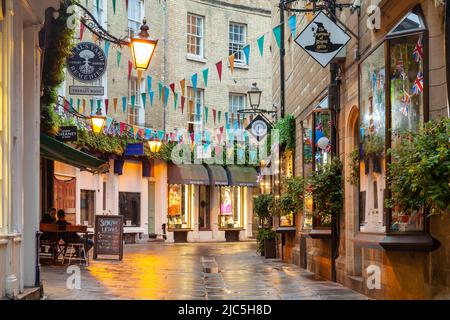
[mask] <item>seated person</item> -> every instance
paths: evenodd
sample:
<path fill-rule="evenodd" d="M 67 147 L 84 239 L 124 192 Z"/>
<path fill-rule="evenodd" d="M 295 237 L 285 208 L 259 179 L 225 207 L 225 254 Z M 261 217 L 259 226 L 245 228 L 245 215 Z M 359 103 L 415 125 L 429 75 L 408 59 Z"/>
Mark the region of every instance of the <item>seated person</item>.
<path fill-rule="evenodd" d="M 55 223 L 56 221 L 56 208 L 49 208 L 48 212 L 43 214 L 42 218 L 40 223 L 49 224 Z M 43 232 L 40 237 L 40 240 L 45 240 L 49 241 L 54 240 L 55 234 L 53 233 L 47 232 Z"/>
<path fill-rule="evenodd" d="M 71 243 L 85 243 L 85 240 L 79 236 L 76 232 L 64 232 L 66 233 L 62 233 L 61 238 L 66 244 Z M 58 210 L 57 214 L 58 220 L 56 223 L 59 226 L 60 230 L 65 230 L 66 226 L 71 224 L 65 220 L 65 214 L 64 210 Z M 86 252 L 87 252 L 92 248 L 94 243 L 91 239 L 87 239 L 87 245 Z"/>

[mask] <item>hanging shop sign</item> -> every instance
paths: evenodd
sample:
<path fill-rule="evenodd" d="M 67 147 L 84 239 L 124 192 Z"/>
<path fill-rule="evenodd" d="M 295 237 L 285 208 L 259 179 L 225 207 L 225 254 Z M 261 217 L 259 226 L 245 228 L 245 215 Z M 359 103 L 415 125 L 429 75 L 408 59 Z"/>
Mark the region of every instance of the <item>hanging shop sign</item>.
<path fill-rule="evenodd" d="M 123 254 L 123 216 L 115 215 L 96 215 L 95 218 L 94 243 L 94 259 L 98 259 L 98 255 L 118 256 L 119 260 L 122 260 Z"/>
<path fill-rule="evenodd" d="M 139 156 L 144 155 L 144 147 L 143 143 L 128 143 L 126 147 L 125 154 L 125 156 Z"/>
<path fill-rule="evenodd" d="M 350 36 L 338 25 L 329 18 L 325 13 L 320 11 L 311 22 L 299 35 L 294 41 L 299 45 L 324 68 L 333 60 L 340 51 L 350 40 Z"/>
<path fill-rule="evenodd" d="M 102 86 L 69 86 L 69 94 L 72 95 L 86 95 L 103 96 L 104 94 L 104 87 Z"/>
<path fill-rule="evenodd" d="M 87 82 L 87 83 L 95 81 L 102 77 L 106 70 L 107 64 L 106 56 L 102 48 L 93 43 L 87 42 L 78 43 L 73 49 L 71 54 L 67 59 L 67 67 L 70 74 L 76 79 L 82 82 Z"/>
<path fill-rule="evenodd" d="M 78 140 L 77 134 L 78 130 L 77 131 L 77 126 L 62 126 L 59 131 L 56 137 L 59 141 L 65 142 L 76 141 Z"/>
<path fill-rule="evenodd" d="M 246 128 L 251 134 L 257 138 L 261 138 L 265 136 L 271 128 L 270 124 L 263 116 L 259 115 L 258 114 Z"/>

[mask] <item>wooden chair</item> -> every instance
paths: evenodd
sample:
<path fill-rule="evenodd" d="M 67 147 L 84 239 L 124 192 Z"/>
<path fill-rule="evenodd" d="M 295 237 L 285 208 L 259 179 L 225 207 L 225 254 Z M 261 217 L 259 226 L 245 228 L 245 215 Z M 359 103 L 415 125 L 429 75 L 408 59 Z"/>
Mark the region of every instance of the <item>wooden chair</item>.
<path fill-rule="evenodd" d="M 48 239 L 44 239 L 40 240 L 40 258 L 51 258 L 55 262 L 57 259 L 59 254 L 58 237 L 58 227 L 56 224 L 42 223 L 40 225 L 40 231 L 44 233 L 44 232 L 50 235 Z M 50 252 L 43 249 L 50 246 Z"/>
<path fill-rule="evenodd" d="M 89 264 L 89 257 L 87 251 L 87 245 L 86 247 L 87 238 L 85 239 L 85 243 L 76 243 L 70 242 L 66 244 L 63 260 L 63 265 L 67 260 L 69 265 L 72 260 L 77 260 L 80 264 L 84 262 L 87 267 Z M 87 226 L 67 225 L 64 231 L 67 232 L 84 233 L 86 238 L 87 237 Z"/>

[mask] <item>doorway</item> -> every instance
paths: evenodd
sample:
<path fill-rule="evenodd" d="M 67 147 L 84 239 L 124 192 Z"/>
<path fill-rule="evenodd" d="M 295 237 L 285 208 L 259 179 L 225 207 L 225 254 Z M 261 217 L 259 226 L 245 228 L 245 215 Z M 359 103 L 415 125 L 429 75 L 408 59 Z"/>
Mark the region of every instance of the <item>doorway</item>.
<path fill-rule="evenodd" d="M 148 234 L 153 236 L 156 232 L 155 227 L 155 182 L 148 182 Z"/>

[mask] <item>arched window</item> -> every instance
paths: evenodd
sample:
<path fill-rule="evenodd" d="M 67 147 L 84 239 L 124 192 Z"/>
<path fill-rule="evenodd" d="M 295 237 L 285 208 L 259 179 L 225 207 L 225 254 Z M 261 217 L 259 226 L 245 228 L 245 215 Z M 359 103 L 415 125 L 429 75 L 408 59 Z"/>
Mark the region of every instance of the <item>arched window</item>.
<path fill-rule="evenodd" d="M 417 130 L 422 122 L 427 120 L 427 62 L 426 58 L 428 49 L 427 32 L 420 7 L 416 7 L 395 25 L 387 35 L 384 43 L 372 51 L 360 64 L 360 146 L 360 190 L 359 199 L 360 221 L 360 231 L 372 233 L 397 232 L 420 232 L 425 231 L 424 218 L 423 212 L 402 213 L 395 210 L 386 210 L 384 205 L 385 195 L 390 193 L 386 188 L 386 169 L 390 159 L 386 152 L 391 145 L 395 144 L 399 132 L 403 130 Z"/>

